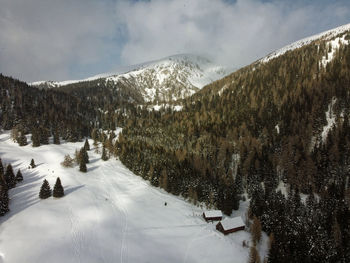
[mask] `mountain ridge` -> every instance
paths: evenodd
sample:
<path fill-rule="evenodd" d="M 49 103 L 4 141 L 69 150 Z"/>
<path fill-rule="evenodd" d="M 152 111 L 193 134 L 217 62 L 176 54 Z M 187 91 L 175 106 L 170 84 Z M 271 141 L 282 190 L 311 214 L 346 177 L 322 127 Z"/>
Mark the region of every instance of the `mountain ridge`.
<path fill-rule="evenodd" d="M 272 59 L 280 56 L 284 54 L 288 51 L 296 49 L 311 43 L 312 42 L 316 40 L 323 39 L 328 40 L 336 36 L 337 35 L 350 30 L 350 23 L 331 29 L 327 30 L 317 34 L 304 38 L 303 38 L 285 46 L 272 52 L 257 61 L 263 62 L 267 62 Z"/>
<path fill-rule="evenodd" d="M 53 81 L 41 81 L 30 83 L 30 85 L 42 88 L 57 88 L 80 83 L 95 81 L 99 80 L 112 85 L 108 85 L 116 88 L 119 84 L 136 88 L 139 91 L 145 102 L 151 102 L 158 101 L 167 102 L 185 98 L 193 94 L 206 85 L 214 81 L 223 77 L 229 73 L 229 69 L 223 67 L 215 64 L 205 57 L 189 54 L 181 54 L 167 57 L 157 60 L 120 68 L 112 72 L 99 74 L 85 79 L 77 80 L 70 80 L 57 82 Z"/>

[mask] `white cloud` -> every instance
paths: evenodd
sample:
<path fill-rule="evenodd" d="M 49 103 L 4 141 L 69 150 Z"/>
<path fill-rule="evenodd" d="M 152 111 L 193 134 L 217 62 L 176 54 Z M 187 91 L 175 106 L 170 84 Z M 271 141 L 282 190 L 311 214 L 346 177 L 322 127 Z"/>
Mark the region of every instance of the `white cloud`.
<path fill-rule="evenodd" d="M 114 12 L 107 5 L 98 3 L 97 1 L 83 0 L 72 1 L 66 0 L 1 0 L 0 17 L 0 72 L 11 75 L 24 80 L 53 79 L 64 79 L 72 77 L 71 71 L 74 66 L 82 67 L 99 61 L 111 49 L 109 36 L 113 36 L 115 28 L 114 21 Z"/>
<path fill-rule="evenodd" d="M 194 52 L 208 54 L 216 58 L 222 63 L 233 66 L 241 66 L 249 63 L 286 44 L 313 33 L 319 33 L 315 29 L 324 16 L 335 17 L 334 10 L 323 10 L 322 14 L 311 5 L 295 6 L 279 2 L 263 2 L 255 0 L 238 0 L 234 3 L 221 0 L 153 0 L 149 1 L 132 2 L 124 1 L 117 4 L 118 16 L 127 28 L 128 40 L 122 50 L 122 58 L 125 63 L 135 63 L 149 60 L 169 55 L 168 54 Z M 337 11 L 343 16 L 344 12 Z M 345 10 L 338 7 L 337 10 Z"/>
<path fill-rule="evenodd" d="M 60 80 L 85 77 L 111 70 L 119 65 L 134 64 L 178 53 L 198 53 L 208 55 L 227 65 L 238 67 L 251 62 L 284 45 L 303 37 L 349 22 L 349 5 L 346 0 L 324 1 L 296 1 L 298 2 L 272 0 L 268 2 L 260 0 L 150 0 L 146 1 L 122 0 L 0 0 L 0 72 L 23 80 L 30 81 L 45 79 Z"/>

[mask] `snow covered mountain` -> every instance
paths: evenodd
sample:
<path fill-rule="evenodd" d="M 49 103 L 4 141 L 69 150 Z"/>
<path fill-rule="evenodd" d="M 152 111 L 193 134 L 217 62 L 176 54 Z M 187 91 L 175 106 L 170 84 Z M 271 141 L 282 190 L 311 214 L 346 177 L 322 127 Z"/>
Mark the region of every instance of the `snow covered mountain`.
<path fill-rule="evenodd" d="M 267 62 L 286 53 L 288 51 L 290 51 L 301 47 L 309 44 L 314 41 L 319 40 L 328 40 L 333 42 L 332 44 L 331 42 L 333 49 L 339 47 L 337 43 L 341 42 L 345 44 L 349 43 L 343 38 L 337 38 L 335 37 L 339 35 L 350 30 L 350 22 L 349 24 L 343 25 L 333 29 L 305 38 L 297 41 L 284 47 L 273 52 L 269 54 L 265 57 L 258 61 L 263 62 Z"/>
<path fill-rule="evenodd" d="M 104 84 L 109 87 L 115 88 L 120 85 L 136 89 L 140 94 L 145 102 L 167 102 L 185 98 L 191 95 L 206 85 L 227 75 L 230 71 L 223 67 L 213 63 L 208 59 L 200 56 L 187 54 L 183 55 L 175 55 L 158 60 L 128 67 L 120 68 L 114 72 L 101 74 L 82 80 L 72 80 L 59 82 L 49 81 L 42 81 L 31 83 L 31 85 L 46 88 L 55 88 L 87 82 L 97 81 L 98 85 Z"/>

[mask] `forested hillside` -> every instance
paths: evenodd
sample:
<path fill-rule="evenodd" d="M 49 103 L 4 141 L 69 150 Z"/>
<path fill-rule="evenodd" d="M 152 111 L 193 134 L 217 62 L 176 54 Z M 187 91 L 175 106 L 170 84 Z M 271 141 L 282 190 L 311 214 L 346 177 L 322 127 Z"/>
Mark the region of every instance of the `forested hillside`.
<path fill-rule="evenodd" d="M 350 33 L 345 31 L 331 37 L 323 37 L 268 61 L 259 61 L 209 85 L 186 101 L 182 112 L 173 112 L 169 109 L 158 112 L 150 112 L 140 109 L 126 123 L 115 149 L 123 163 L 137 174 L 172 193 L 179 194 L 221 209 L 228 214 L 238 207 L 238 202 L 246 192 L 251 201 L 250 213 L 260 220 L 265 231 L 270 235 L 271 247 L 269 262 L 350 262 L 350 188 L 348 183 L 350 172 L 350 127 L 349 123 L 350 79 Z"/>
<path fill-rule="evenodd" d="M 57 145 L 61 139 L 69 141 L 78 141 L 85 136 L 91 135 L 96 146 L 98 140 L 102 142 L 105 159 L 114 154 L 130 169 L 136 174 L 171 193 L 220 209 L 228 215 L 239 208 L 239 200 L 250 199 L 249 216 L 260 222 L 264 231 L 270 235 L 270 247 L 269 262 L 350 262 L 350 105 L 350 35 L 348 27 L 333 32 L 273 54 L 205 87 L 197 93 L 182 101 L 183 107 L 181 111 L 173 111 L 171 107 L 151 111 L 142 104 L 146 101 L 133 86 L 114 83 L 99 79 L 87 82 L 74 83 L 55 89 L 39 89 L 8 77 L 0 76 L 0 122 L 3 129 L 12 129 L 12 138 L 21 145 L 27 145 L 25 134 L 32 133 L 32 146 L 48 144 L 50 135 Z M 117 127 L 124 127 L 116 142 L 114 132 Z M 107 134 L 101 130 L 111 130 Z"/>
<path fill-rule="evenodd" d="M 92 105 L 87 103 L 84 99 L 80 99 L 62 92 L 58 92 L 51 90 L 40 90 L 34 87 L 29 86 L 25 83 L 11 78 L 0 75 L 0 121 L 2 129 L 12 129 L 14 138 L 21 146 L 27 143 L 24 135 L 29 133 L 33 134 L 32 139 L 35 147 L 41 144 L 48 144 L 48 137 L 54 136 L 55 143 L 59 143 L 60 137 L 69 141 L 78 141 L 84 136 L 89 135 L 93 124 L 97 122 L 96 112 Z"/>

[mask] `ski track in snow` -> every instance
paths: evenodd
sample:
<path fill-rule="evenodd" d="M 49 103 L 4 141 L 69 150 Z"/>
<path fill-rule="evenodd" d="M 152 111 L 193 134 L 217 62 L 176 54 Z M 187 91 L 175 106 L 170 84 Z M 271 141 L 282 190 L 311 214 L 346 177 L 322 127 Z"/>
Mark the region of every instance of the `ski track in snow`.
<path fill-rule="evenodd" d="M 115 187 L 111 187 L 109 190 L 112 194 L 112 196 L 109 192 L 109 198 L 112 203 L 113 208 L 115 209 L 119 209 L 119 210 L 123 215 L 124 220 L 124 224 L 122 230 L 122 236 L 120 254 L 120 261 L 121 263 L 128 262 L 128 248 L 127 244 L 128 224 L 128 215 L 126 207 L 124 206 L 122 201 L 120 197 L 120 193 L 117 192 Z M 102 168 L 103 181 L 105 181 L 106 175 L 106 171 Z M 108 175 L 112 178 L 110 178 L 111 181 L 115 181 L 112 177 L 116 175 Z M 112 184 L 118 187 L 118 183 L 117 183 Z M 117 203 L 114 202 L 117 201 Z"/>
<path fill-rule="evenodd" d="M 74 214 L 72 209 L 70 205 L 69 205 L 68 209 L 68 213 L 70 221 L 71 234 L 72 246 L 74 250 L 75 260 L 77 262 L 82 262 L 81 257 L 81 252 L 84 248 L 83 242 L 84 240 L 84 235 L 83 233 L 79 231 L 79 220 Z"/>
<path fill-rule="evenodd" d="M 99 252 L 99 257 L 102 261 L 99 262 L 103 263 L 107 262 L 104 254 L 102 250 L 100 249 L 104 246 L 103 245 L 101 242 L 101 238 L 98 237 L 98 234 L 95 227 L 94 227 L 89 230 L 92 231 L 93 231 L 93 235 L 95 242 L 99 243 L 98 244 L 99 249 L 100 248 L 98 252 Z M 98 214 L 98 205 L 96 200 L 98 200 L 95 192 L 90 190 L 89 192 L 94 196 L 94 209 L 96 214 Z"/>
<path fill-rule="evenodd" d="M 208 223 L 207 226 L 203 228 L 200 228 L 196 233 L 193 238 L 189 241 L 187 245 L 183 263 L 187 263 L 188 257 L 189 252 L 192 245 L 197 241 L 201 239 L 206 238 L 212 235 L 212 233 L 208 235 L 208 234 L 203 236 L 199 236 L 202 232 L 208 228 Z"/>
<path fill-rule="evenodd" d="M 107 189 L 106 187 L 105 195 L 107 199 L 106 201 L 107 201 L 112 205 L 110 205 L 115 216 L 115 218 L 119 218 L 119 212 L 122 212 L 117 206 L 113 198 L 114 198 L 118 195 L 115 195 L 115 191 L 113 187 L 108 187 Z M 109 184 L 106 178 L 105 172 L 102 167 L 101 178 L 102 185 L 106 186 L 109 185 Z M 122 245 L 120 251 L 120 262 L 122 263 L 123 261 L 123 251 L 122 253 L 123 240 L 121 241 Z M 117 253 L 116 255 L 117 250 L 114 249 L 113 252 L 114 255 L 113 258 L 118 258 Z M 114 231 L 115 233 L 118 228 L 113 228 Z M 113 194 L 110 193 L 112 192 Z"/>

